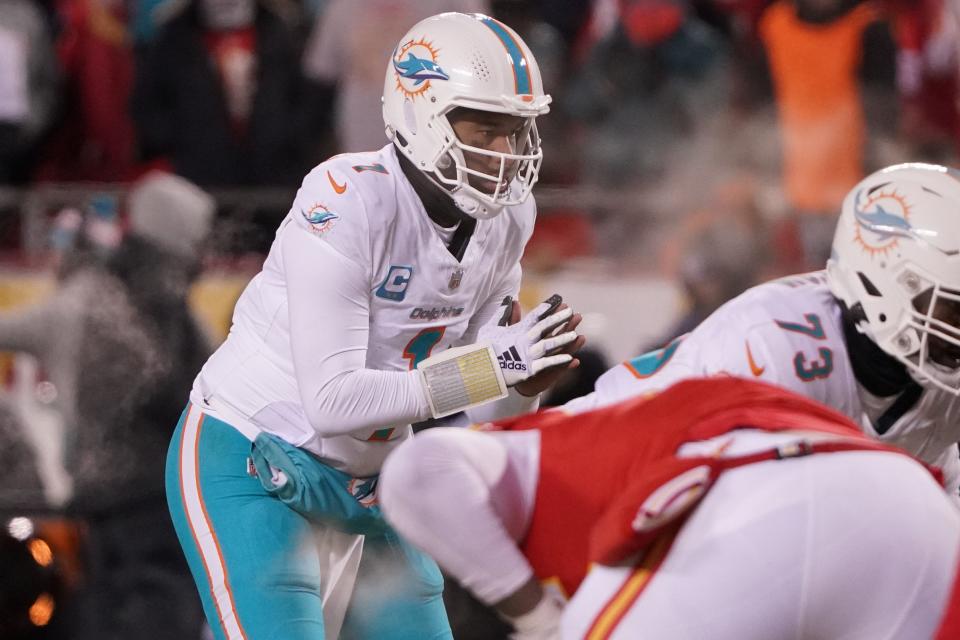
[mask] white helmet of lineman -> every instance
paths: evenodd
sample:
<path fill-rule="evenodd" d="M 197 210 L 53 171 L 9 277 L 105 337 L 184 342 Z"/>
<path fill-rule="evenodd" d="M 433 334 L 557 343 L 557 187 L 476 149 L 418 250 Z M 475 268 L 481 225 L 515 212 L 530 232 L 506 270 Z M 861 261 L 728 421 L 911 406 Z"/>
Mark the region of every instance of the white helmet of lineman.
<path fill-rule="evenodd" d="M 845 198 L 827 267 L 830 290 L 854 313 L 858 330 L 868 336 L 884 351 L 905 364 L 916 380 L 925 386 L 933 385 L 960 396 L 960 172 L 941 166 L 922 164 L 899 164 L 879 171 L 862 180 Z"/>
<path fill-rule="evenodd" d="M 479 14 L 444 13 L 420 21 L 404 35 L 394 51 L 387 67 L 383 97 L 383 114 L 387 136 L 407 158 L 433 182 L 450 193 L 458 208 L 474 218 L 491 218 L 505 206 L 523 203 L 537 180 L 542 154 L 534 117 L 549 112 L 550 95 L 544 94 L 540 70 L 529 48 L 512 29 L 492 18 Z M 512 115 L 526 119 L 514 146 L 509 152 L 500 152 L 464 145 L 456 136 L 446 114 L 459 107 Z M 499 159 L 499 173 L 490 174 L 468 167 L 464 153 L 472 153 Z M 487 193 L 470 184 L 470 176 L 497 185 L 493 193 Z"/>

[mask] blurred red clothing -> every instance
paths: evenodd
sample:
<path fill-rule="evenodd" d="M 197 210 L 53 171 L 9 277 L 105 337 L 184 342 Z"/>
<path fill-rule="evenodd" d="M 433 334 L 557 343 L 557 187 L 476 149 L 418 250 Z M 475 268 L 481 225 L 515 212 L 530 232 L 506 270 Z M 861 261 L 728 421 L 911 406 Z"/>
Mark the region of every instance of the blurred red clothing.
<path fill-rule="evenodd" d="M 254 72 L 257 47 L 255 30 L 251 27 L 225 31 L 208 31 L 203 34 L 203 41 L 208 53 L 216 68 L 222 85 L 231 128 L 235 137 L 241 139 L 246 135 L 255 89 L 255 76 Z"/>
<path fill-rule="evenodd" d="M 618 4 L 620 21 L 630 40 L 637 46 L 654 46 L 664 41 L 674 34 L 682 25 L 686 16 L 686 4 L 675 0 L 620 0 Z"/>
<path fill-rule="evenodd" d="M 41 157 L 35 176 L 38 180 L 61 181 L 120 181 L 130 179 L 133 173 L 135 136 L 128 104 L 133 85 L 134 63 L 126 22 L 126 11 L 123 3 L 110 0 L 60 0 L 56 8 L 64 26 L 56 44 L 65 79 L 61 116 Z"/>
<path fill-rule="evenodd" d="M 596 249 L 596 235 L 589 217 L 582 212 L 575 209 L 559 209 L 540 215 L 537 220 L 531 237 L 526 246 L 524 254 L 524 264 L 535 268 L 547 270 L 564 266 L 572 258 L 590 256 L 594 254 Z"/>
<path fill-rule="evenodd" d="M 883 4 L 891 19 L 898 52 L 898 81 L 903 107 L 901 130 L 912 142 L 920 144 L 943 142 L 945 137 L 956 148 L 960 143 L 960 114 L 958 108 L 958 47 L 955 25 L 945 24 L 947 20 L 955 20 L 943 0 L 888 0 Z"/>

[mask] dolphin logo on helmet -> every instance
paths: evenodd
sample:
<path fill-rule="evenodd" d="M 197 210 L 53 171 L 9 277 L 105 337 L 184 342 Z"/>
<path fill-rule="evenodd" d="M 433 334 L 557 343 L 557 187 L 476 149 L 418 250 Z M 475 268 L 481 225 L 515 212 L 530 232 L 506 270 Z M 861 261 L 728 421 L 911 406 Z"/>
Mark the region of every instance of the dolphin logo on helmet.
<path fill-rule="evenodd" d="M 449 80 L 449 77 L 437 63 L 431 60 L 419 58 L 412 52 L 407 52 L 407 59 L 401 62 L 394 60 L 393 64 L 397 72 L 401 77 L 414 80 L 414 86 L 420 86 L 424 81 L 434 79 Z"/>
<path fill-rule="evenodd" d="M 871 190 L 859 189 L 853 197 L 852 217 L 855 224 L 854 240 L 870 255 L 884 255 L 897 247 L 899 239 L 914 236 L 914 228 L 910 221 L 910 207 L 905 198 L 894 189 L 887 191 L 881 186 Z"/>
<path fill-rule="evenodd" d="M 396 89 L 407 98 L 414 99 L 423 95 L 433 87 L 431 81 L 436 80 L 449 81 L 449 75 L 437 62 L 439 50 L 426 38 L 410 38 L 398 45 L 393 54 L 387 73 L 395 75 L 396 81 Z"/>
<path fill-rule="evenodd" d="M 912 226 L 906 218 L 887 211 L 879 201 L 873 211 L 865 211 L 859 208 L 855 210 L 855 218 L 860 227 L 878 235 L 882 241 L 897 235 L 903 235 L 913 230 Z"/>

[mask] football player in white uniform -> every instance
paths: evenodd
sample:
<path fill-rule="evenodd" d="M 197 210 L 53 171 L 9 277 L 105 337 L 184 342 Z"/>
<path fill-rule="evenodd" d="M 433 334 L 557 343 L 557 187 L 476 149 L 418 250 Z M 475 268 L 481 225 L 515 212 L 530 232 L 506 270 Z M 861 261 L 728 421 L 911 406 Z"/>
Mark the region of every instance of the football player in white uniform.
<path fill-rule="evenodd" d="M 445 13 L 417 23 L 401 40 L 388 62 L 382 110 L 390 143 L 379 151 L 338 155 L 315 168 L 305 179 L 262 267 L 238 300 L 229 337 L 201 370 L 171 445 L 167 469 L 169 508 L 217 638 L 336 638 L 341 625 L 357 638 L 438 638 L 451 636 L 441 600 L 442 580 L 434 563 L 388 531 L 377 516 L 365 530 L 364 506 L 373 502 L 375 479 L 386 454 L 412 435 L 411 423 L 464 410 L 478 421 L 535 410 L 538 396 L 565 369 L 578 364 L 573 355 L 583 341 L 574 331 L 580 317 L 551 298 L 520 321 L 515 301 L 521 281 L 520 257 L 533 228 L 535 205 L 530 195 L 542 157 L 535 119 L 549 110 L 539 70 L 529 48 L 512 29 L 484 15 Z M 372 575 L 359 558 L 362 547 L 396 560 L 400 579 L 377 577 L 383 599 L 364 592 L 361 616 L 346 610 L 357 576 Z"/>
<path fill-rule="evenodd" d="M 899 446 L 945 472 L 947 489 L 955 499 L 960 479 L 957 443 L 960 438 L 960 244 L 960 174 L 956 170 L 925 164 L 902 164 L 883 169 L 862 180 L 845 198 L 826 270 L 777 280 L 756 286 L 721 307 L 695 329 L 661 349 L 630 360 L 606 372 L 598 380 L 593 393 L 570 402 L 563 408 L 574 413 L 610 404 L 627 397 L 659 390 L 682 378 L 727 374 L 749 377 L 781 385 L 841 411 L 862 426 L 864 432 L 884 442 Z"/>

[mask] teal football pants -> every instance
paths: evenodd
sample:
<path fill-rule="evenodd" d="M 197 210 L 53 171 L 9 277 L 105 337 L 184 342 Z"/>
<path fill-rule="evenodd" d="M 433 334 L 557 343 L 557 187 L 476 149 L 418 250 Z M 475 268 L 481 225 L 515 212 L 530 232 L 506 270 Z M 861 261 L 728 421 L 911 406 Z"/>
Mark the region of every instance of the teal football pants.
<path fill-rule="evenodd" d="M 252 444 L 235 428 L 188 405 L 175 431 L 167 457 L 166 482 L 168 503 L 174 525 L 201 597 L 207 619 L 217 640 L 245 639 L 320 640 L 324 639 L 321 563 L 310 522 L 268 492 L 246 468 Z M 452 638 L 442 599 L 442 579 L 435 562 L 391 533 L 366 539 L 356 584 L 340 637 L 352 640 L 427 640 Z"/>

